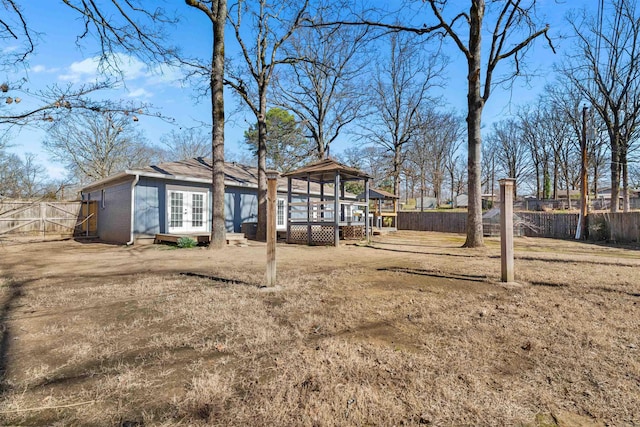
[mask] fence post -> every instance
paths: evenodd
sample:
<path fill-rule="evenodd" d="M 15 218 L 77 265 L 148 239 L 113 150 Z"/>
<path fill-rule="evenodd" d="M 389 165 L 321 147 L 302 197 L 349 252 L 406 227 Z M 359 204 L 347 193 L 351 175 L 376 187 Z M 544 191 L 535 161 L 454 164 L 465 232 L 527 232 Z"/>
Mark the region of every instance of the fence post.
<path fill-rule="evenodd" d="M 277 208 L 277 181 L 279 174 L 277 171 L 267 171 L 267 236 L 267 255 L 266 278 L 266 286 L 274 286 L 276 283 L 276 254 L 277 226 L 276 222 Z"/>
<path fill-rule="evenodd" d="M 41 224 L 42 236 L 43 240 L 46 240 L 46 203 L 41 201 L 40 206 L 40 212 Z"/>
<path fill-rule="evenodd" d="M 499 180 L 500 188 L 500 202 L 501 248 L 501 282 L 514 282 L 514 260 L 513 237 L 513 194 L 515 179 L 508 178 Z"/>

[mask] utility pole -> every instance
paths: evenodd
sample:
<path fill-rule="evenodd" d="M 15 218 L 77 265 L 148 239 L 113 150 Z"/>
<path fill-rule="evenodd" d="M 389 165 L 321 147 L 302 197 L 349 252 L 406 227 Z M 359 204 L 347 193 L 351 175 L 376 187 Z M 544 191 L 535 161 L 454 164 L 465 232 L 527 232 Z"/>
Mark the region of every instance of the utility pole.
<path fill-rule="evenodd" d="M 575 237 L 577 239 L 585 239 L 587 236 L 587 221 L 588 199 L 587 154 L 587 115 L 588 107 L 584 105 L 582 113 L 582 133 L 580 146 L 581 150 L 581 202 L 579 218 L 579 222 Z"/>

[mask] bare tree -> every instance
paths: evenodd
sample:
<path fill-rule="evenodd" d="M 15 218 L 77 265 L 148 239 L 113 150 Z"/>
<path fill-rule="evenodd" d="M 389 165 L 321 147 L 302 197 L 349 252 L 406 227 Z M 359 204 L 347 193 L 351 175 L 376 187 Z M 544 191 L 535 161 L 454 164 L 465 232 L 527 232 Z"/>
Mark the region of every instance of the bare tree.
<path fill-rule="evenodd" d="M 210 248 L 222 248 L 226 243 L 225 207 L 224 192 L 224 82 L 225 64 L 224 49 L 225 45 L 224 32 L 227 19 L 227 0 L 185 0 L 186 5 L 202 13 L 211 25 L 211 53 L 206 59 L 188 58 L 180 53 L 167 36 L 167 26 L 177 23 L 177 16 L 169 14 L 161 6 L 152 6 L 141 0 L 110 0 L 99 5 L 92 0 L 62 0 L 66 4 L 79 13 L 84 18 L 85 30 L 81 37 L 91 34 L 95 35 L 101 44 L 103 62 L 113 67 L 118 65 L 109 62 L 113 52 L 123 50 L 135 54 L 148 62 L 158 62 L 165 63 L 177 61 L 194 75 L 206 79 L 211 103 L 212 135 L 212 207 Z"/>
<path fill-rule="evenodd" d="M 0 82 L 0 123 L 5 129 L 15 126 L 47 126 L 51 122 L 67 115 L 71 110 L 116 111 L 137 111 L 141 109 L 149 115 L 149 107 L 145 105 L 128 103 L 112 100 L 99 100 L 94 96 L 101 90 L 112 88 L 116 82 L 111 77 L 94 84 L 77 86 L 71 85 L 53 85 L 41 90 L 33 90 L 29 88 L 29 83 L 24 74 L 24 69 L 29 58 L 36 50 L 36 40 L 40 36 L 35 29 L 31 28 L 21 6 L 14 0 L 4 0 L 0 4 L 0 71 L 4 76 Z"/>
<path fill-rule="evenodd" d="M 367 41 L 367 28 L 338 26 L 337 28 L 315 26 L 302 29 L 290 38 L 286 48 L 288 56 L 303 59 L 278 76 L 277 104 L 294 113 L 304 126 L 307 137 L 315 142 L 317 158 L 322 159 L 328 156 L 331 143 L 335 141 L 348 125 L 360 117 L 363 105 L 362 84 L 365 62 L 363 49 Z"/>
<path fill-rule="evenodd" d="M 456 196 L 462 193 L 462 192 L 467 185 L 466 178 L 466 170 L 464 158 L 462 153 L 453 152 L 449 155 L 446 161 L 445 167 L 448 174 L 450 188 L 451 208 L 457 207 L 455 205 Z"/>
<path fill-rule="evenodd" d="M 421 197 L 424 197 L 427 183 L 431 184 L 432 191 L 438 205 L 442 204 L 442 187 L 445 182 L 447 167 L 455 156 L 460 146 L 463 128 L 461 119 L 452 112 L 440 112 L 423 109 L 419 115 L 418 132 L 412 140 L 410 146 L 410 161 L 415 164 L 420 180 Z"/>
<path fill-rule="evenodd" d="M 390 163 L 389 154 L 383 147 L 371 144 L 363 146 L 352 146 L 347 148 L 338 156 L 341 162 L 352 167 L 359 169 L 365 172 L 373 178 L 372 186 L 384 186 L 385 182 L 392 176 L 391 172 L 387 166 Z"/>
<path fill-rule="evenodd" d="M 365 138 L 385 148 L 391 154 L 392 162 L 393 189 L 395 194 L 400 194 L 400 176 L 402 172 L 405 146 L 415 136 L 419 129 L 418 109 L 425 104 L 434 102 L 429 97 L 428 92 L 437 82 L 446 64 L 446 58 L 437 51 L 430 55 L 424 54 L 426 43 L 420 40 L 414 35 L 393 32 L 388 35 L 389 42 L 389 54 L 382 57 L 377 64 L 377 71 L 373 79 L 370 101 L 371 113 L 365 116 L 363 124 L 365 128 Z"/>
<path fill-rule="evenodd" d="M 514 178 L 520 184 L 529 177 L 531 166 L 529 154 L 526 145 L 522 143 L 523 138 L 521 134 L 521 128 L 515 119 L 508 119 L 494 123 L 492 127 L 492 132 L 487 139 L 488 148 L 494 151 L 497 166 L 499 171 L 501 171 L 509 178 Z"/>
<path fill-rule="evenodd" d="M 547 36 L 548 26 L 539 29 L 533 18 L 534 14 L 535 0 L 527 3 L 519 0 L 510 0 L 494 4 L 500 8 L 488 17 L 493 18 L 491 23 L 485 22 L 485 0 L 472 0 L 469 12 L 458 12 L 452 20 L 446 20 L 440 0 L 427 0 L 439 26 L 453 41 L 466 58 L 468 70 L 467 79 L 467 93 L 468 109 L 467 113 L 468 139 L 468 213 L 466 247 L 474 247 L 483 246 L 481 183 L 481 126 L 483 107 L 489 99 L 493 85 L 511 81 L 521 73 L 520 62 L 531 43 L 538 37 Z M 488 56 L 484 64 L 482 58 L 482 38 L 483 26 L 490 28 L 491 41 Z M 493 76 L 499 63 L 513 58 L 513 70 L 502 76 Z M 468 38 L 463 38 L 463 32 L 455 27 L 461 22 L 466 24 L 468 29 Z"/>
<path fill-rule="evenodd" d="M 164 145 L 163 160 L 170 161 L 201 157 L 211 157 L 211 138 L 210 134 L 206 133 L 200 128 L 187 128 L 178 130 L 172 130 L 167 134 L 161 136 L 160 141 Z"/>
<path fill-rule="evenodd" d="M 310 1 L 283 1 L 274 3 L 263 0 L 252 2 L 237 0 L 230 7 L 229 18 L 242 54 L 242 65 L 228 68 L 227 84 L 232 87 L 255 116 L 257 124 L 258 192 L 258 209 L 256 239 L 266 240 L 266 227 L 267 179 L 266 175 L 267 153 L 267 122 L 268 92 L 275 68 L 279 64 L 295 62 L 293 58 L 279 55 L 281 48 L 287 40 L 300 26 Z"/>
<path fill-rule="evenodd" d="M 428 163 L 428 172 L 431 178 L 432 187 L 438 205 L 442 204 L 442 187 L 444 183 L 447 166 L 455 164 L 454 158 L 455 158 L 461 143 L 461 139 L 463 135 L 463 122 L 454 112 L 440 112 L 435 114 L 435 119 L 429 120 L 430 128 L 423 130 L 422 137 L 428 140 L 427 145 L 430 155 L 430 159 Z M 456 171 L 452 167 L 451 172 Z"/>
<path fill-rule="evenodd" d="M 553 165 L 553 151 L 551 147 L 552 142 L 548 135 L 547 128 L 547 118 L 546 109 L 547 105 L 540 99 L 537 104 L 532 108 L 526 107 L 520 110 L 518 114 L 518 120 L 520 128 L 522 140 L 527 148 L 528 152 L 531 157 L 531 161 L 535 178 L 535 187 L 536 197 L 546 199 L 551 198 L 551 180 L 550 169 Z"/>
<path fill-rule="evenodd" d="M 149 145 L 129 117 L 123 114 L 91 112 L 72 116 L 67 120 L 56 122 L 50 129 L 47 137 L 42 144 L 55 160 L 63 163 L 73 176 L 81 183 L 102 179 L 119 171 L 135 167 L 145 166 L 157 160 L 158 151 Z"/>
<path fill-rule="evenodd" d="M 569 20 L 577 36 L 575 48 L 571 50 L 561 67 L 561 71 L 580 93 L 595 109 L 606 127 L 608 133 L 611 157 L 611 212 L 617 212 L 621 177 L 623 189 L 623 209 L 626 213 L 629 209 L 628 156 L 629 149 L 637 134 L 640 123 L 640 17 L 636 8 L 636 2 L 627 0 L 616 0 L 611 3 L 612 10 L 603 12 L 602 20 L 594 19 L 585 12 Z"/>
<path fill-rule="evenodd" d="M 549 26 L 540 26 L 535 20 L 535 0 L 507 0 L 499 2 L 489 2 L 488 14 L 485 0 L 469 0 L 470 5 L 467 11 L 457 7 L 458 2 L 443 0 L 424 0 L 429 15 L 435 18 L 435 22 L 432 26 L 425 23 L 415 26 L 393 23 L 386 24 L 379 19 L 360 19 L 349 24 L 374 26 L 392 31 L 407 31 L 422 35 L 435 33 L 442 34 L 452 40 L 467 61 L 467 101 L 468 165 L 468 190 L 469 204 L 465 247 L 476 247 L 483 246 L 482 208 L 481 189 L 482 180 L 481 157 L 482 145 L 481 132 L 482 112 L 495 86 L 509 84 L 518 76 L 523 75 L 523 65 L 522 60 L 534 40 L 544 36 L 553 50 L 547 34 Z M 488 56 L 482 57 L 482 35 L 486 30 L 490 36 Z M 505 74 L 497 75 L 498 65 L 511 59 L 512 65 Z"/>

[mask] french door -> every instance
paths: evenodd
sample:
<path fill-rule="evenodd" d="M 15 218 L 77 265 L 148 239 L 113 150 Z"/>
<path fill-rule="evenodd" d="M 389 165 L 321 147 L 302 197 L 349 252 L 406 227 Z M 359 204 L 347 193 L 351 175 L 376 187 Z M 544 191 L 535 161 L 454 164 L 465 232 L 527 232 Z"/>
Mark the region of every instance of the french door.
<path fill-rule="evenodd" d="M 170 190 L 168 193 L 168 215 L 169 233 L 184 233 L 201 232 L 206 231 L 207 225 L 206 213 L 207 213 L 206 193 L 202 192 L 197 192 Z"/>

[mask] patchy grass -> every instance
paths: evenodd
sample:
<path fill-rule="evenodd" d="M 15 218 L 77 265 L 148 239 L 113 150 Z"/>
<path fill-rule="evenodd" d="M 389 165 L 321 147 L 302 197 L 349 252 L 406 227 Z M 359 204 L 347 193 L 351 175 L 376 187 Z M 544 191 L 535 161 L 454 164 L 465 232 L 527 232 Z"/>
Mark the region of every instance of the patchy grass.
<path fill-rule="evenodd" d="M 499 244 L 492 238 L 484 249 L 461 249 L 463 237 L 451 234 L 402 232 L 375 240 L 370 246 L 316 247 L 278 245 L 278 288 L 262 290 L 266 253 L 263 245 L 219 250 L 167 251 L 158 246 L 122 248 L 108 245 L 55 242 L 0 247 L 2 347 L 2 394 L 0 420 L 3 424 L 36 425 L 289 425 L 293 426 L 354 425 L 640 425 L 640 312 L 639 251 L 564 241 L 524 238 L 516 240 L 516 285 L 499 284 Z"/>

